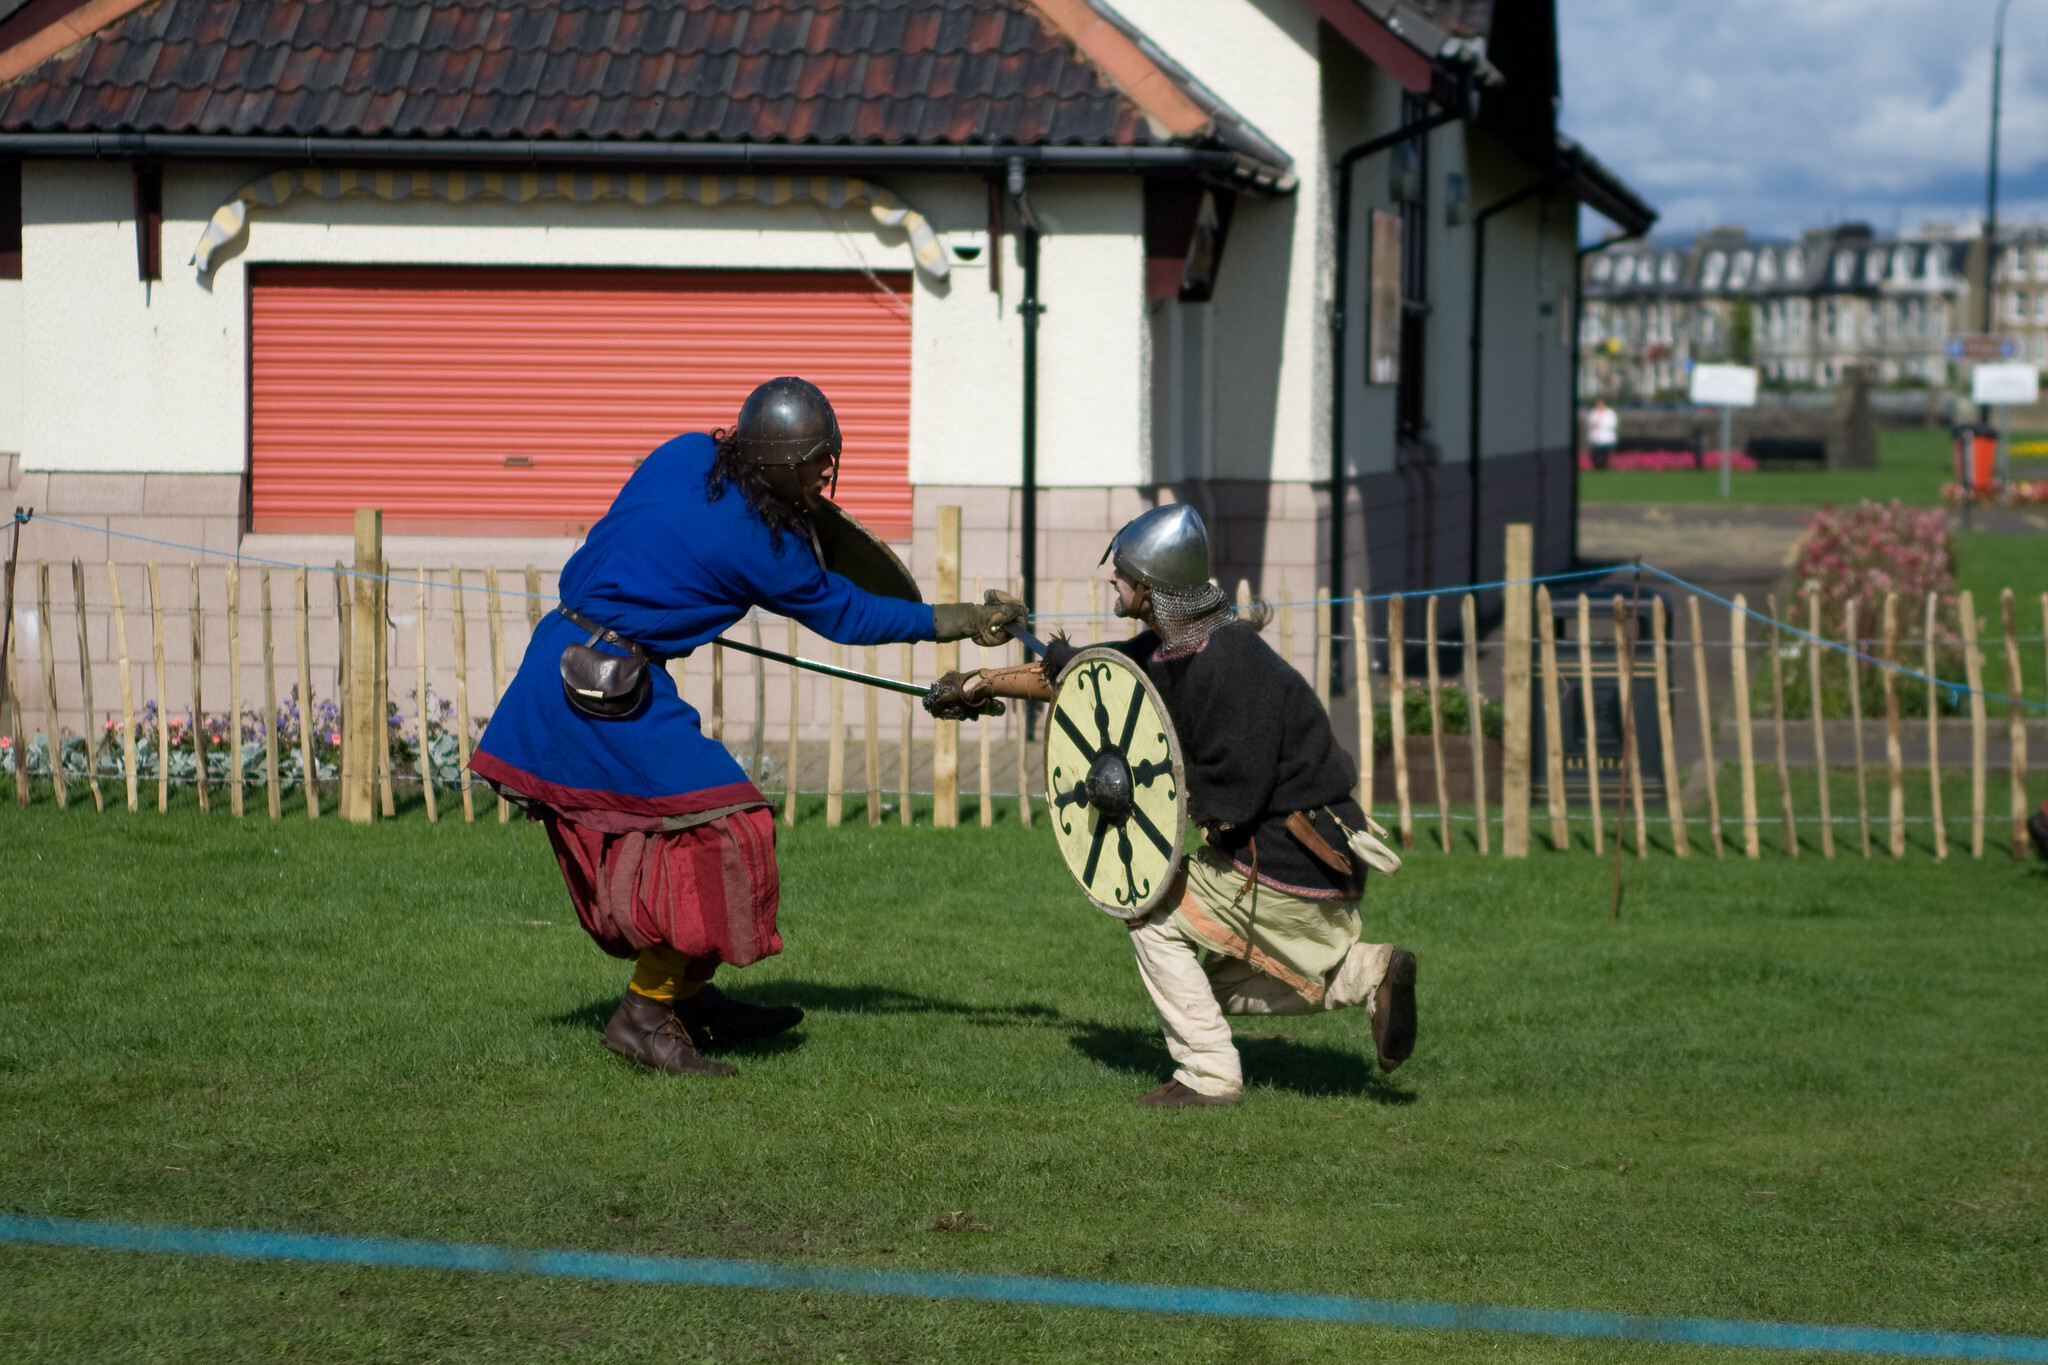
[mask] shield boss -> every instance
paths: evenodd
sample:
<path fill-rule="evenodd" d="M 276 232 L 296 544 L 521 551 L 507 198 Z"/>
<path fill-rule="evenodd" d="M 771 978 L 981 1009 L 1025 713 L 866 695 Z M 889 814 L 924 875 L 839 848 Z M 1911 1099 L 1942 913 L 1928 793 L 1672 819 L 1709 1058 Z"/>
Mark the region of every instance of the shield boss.
<path fill-rule="evenodd" d="M 1093 904 L 1124 920 L 1148 914 L 1165 900 L 1182 852 L 1186 818 L 1184 768 L 1173 726 L 1150 679 L 1123 653 L 1099 646 L 1078 652 L 1062 673 L 1048 721 L 1046 747 L 1047 794 L 1057 843 L 1065 862 Z"/>

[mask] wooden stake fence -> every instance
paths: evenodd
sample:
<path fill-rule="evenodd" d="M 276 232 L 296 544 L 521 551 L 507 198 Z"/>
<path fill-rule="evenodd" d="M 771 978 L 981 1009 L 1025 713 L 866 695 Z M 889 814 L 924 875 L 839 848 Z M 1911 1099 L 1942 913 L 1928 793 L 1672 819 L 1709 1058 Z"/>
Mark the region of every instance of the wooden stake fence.
<path fill-rule="evenodd" d="M 1529 851 L 1531 712 L 1531 630 L 1533 558 L 1533 526 L 1515 522 L 1506 527 L 1505 557 L 1507 586 L 1504 593 L 1502 685 L 1503 725 L 1502 851 L 1504 857 L 1527 858 Z M 1483 754 L 1482 728 L 1475 716 L 1471 735 Z"/>
<path fill-rule="evenodd" d="M 245 585 L 238 566 L 186 566 L 185 602 L 167 602 L 162 565 L 108 565 L 105 610 L 109 637 L 100 668 L 115 670 L 122 692 L 118 716 L 101 717 L 94 705 L 93 635 L 86 610 L 87 565 L 72 561 L 72 593 L 79 673 L 74 679 L 62 651 L 71 647 L 69 627 L 60 641 L 54 628 L 62 584 L 53 584 L 48 560 L 36 560 L 33 585 L 20 573 L 6 728 L 24 730 L 17 797 L 24 800 L 31 748 L 36 781 L 50 780 L 47 799 L 67 809 L 81 790 L 93 793 L 95 810 L 107 805 L 102 785 L 118 767 L 132 808 L 139 806 L 141 781 L 154 777 L 159 811 L 168 810 L 172 781 L 192 786 L 193 805 L 208 814 L 218 805 L 238 819 L 247 815 L 248 786 L 262 785 L 270 818 L 280 818 L 285 781 L 279 720 L 276 574 L 261 571 L 253 586 Z M 321 702 L 330 684 L 340 706 L 341 782 L 332 767 L 323 774 L 347 819 L 368 821 L 404 808 L 397 784 L 417 781 L 429 821 L 437 821 L 447 778 L 433 771 L 430 746 L 439 724 L 433 672 L 453 651 L 456 744 L 466 820 L 476 819 L 468 769 L 475 729 L 484 724 L 508 685 L 507 655 L 519 653 L 519 641 L 505 638 L 505 573 L 519 570 L 449 568 L 448 627 L 429 626 L 428 615 L 438 609 L 428 569 L 415 570 L 409 639 L 392 635 L 391 568 L 381 560 L 381 540 L 374 534 L 358 547 L 357 568 L 336 565 L 334 602 L 311 600 L 309 571 L 297 569 L 290 580 L 298 648 L 284 666 L 297 669 L 299 769 L 305 776 L 308 817 L 317 818 L 322 809 L 320 752 L 333 753 L 334 707 Z M 1664 812 L 1674 856 L 1688 857 L 1696 846 L 1690 819 L 1703 818 L 1718 855 L 1726 854 L 1712 734 L 1718 721 L 1709 691 L 1708 662 L 1722 645 L 1708 641 L 1701 600 L 1689 597 L 1690 640 L 1675 640 L 1668 600 L 1654 593 L 1642 616 L 1629 615 L 1620 597 L 1612 597 L 1615 664 L 1594 658 L 1609 642 L 1595 639 L 1589 596 L 1578 593 L 1577 711 L 1586 739 L 1586 789 L 1596 851 L 1605 854 L 1605 833 L 1626 831 L 1633 824 L 1636 856 L 1648 856 L 1649 844 L 1645 784 L 1658 770 L 1642 764 L 1643 704 L 1654 704 L 1655 739 L 1664 756 Z M 1785 857 L 1800 857 L 1801 825 L 1820 825 L 1816 845 L 1824 859 L 1836 856 L 1831 765 L 1855 761 L 1859 847 L 1872 857 L 1871 817 L 1861 681 L 1866 613 L 1859 601 L 1845 602 L 1838 624 L 1846 678 L 1851 755 L 1841 754 L 1841 732 L 1824 716 L 1831 694 L 1825 614 L 1819 593 L 1808 587 L 1797 627 L 1779 615 L 1776 597 L 1766 598 L 1766 635 L 1752 642 L 1744 601 L 1733 602 L 1726 641 L 1734 700 L 1722 706 L 1736 725 L 1745 855 L 1762 856 L 1754 742 L 1761 725 L 1750 715 L 1761 686 L 1752 687 L 1750 645 L 1767 650 L 1772 752 Z M 1510 527 L 1508 584 L 1504 590 L 1499 698 L 1504 732 L 1494 746 L 1503 760 L 1497 781 L 1489 765 L 1477 596 L 1459 593 L 1457 677 L 1472 723 L 1466 726 L 1472 785 L 1473 847 L 1483 856 L 1529 856 L 1532 783 L 1543 774 L 1553 849 L 1571 847 L 1573 810 L 1567 800 L 1567 731 L 1561 711 L 1570 701 L 1553 594 L 1519 566 L 1515 529 Z M 1911 680 L 1898 677 L 1902 641 L 1896 595 L 1883 603 L 1881 646 L 1871 649 L 1890 665 L 1880 670 L 1885 703 L 1888 845 L 1894 859 L 1906 856 L 1906 825 L 1931 822 L 1935 857 L 1947 856 L 1941 737 L 1949 734 L 1948 766 L 1962 769 L 1961 722 L 1943 726 L 1939 711 L 1949 690 L 1952 709 L 1960 712 L 1966 682 L 1969 709 L 1970 851 L 1973 860 L 1984 856 L 1992 766 L 2003 760 L 2007 773 L 2007 847 L 2015 857 L 2032 857 L 2028 835 L 2029 709 L 2016 598 L 2000 592 L 1998 628 L 2003 649 L 2004 759 L 1992 752 L 1984 629 L 1972 594 L 1959 593 L 1952 623 L 1938 600 L 1915 599 L 1922 629 L 1916 660 L 1932 679 L 1935 665 L 1959 647 L 1962 679 L 1923 683 L 1930 712 L 1926 734 L 1927 806 L 1908 813 L 1904 788 L 1902 688 Z M 1343 701 L 1356 710 L 1360 741 L 1358 794 L 1362 805 L 1371 810 L 1382 759 L 1373 743 L 1383 682 L 1393 767 L 1391 790 L 1408 848 L 1413 846 L 1413 797 L 1408 751 L 1405 598 L 1387 600 L 1385 677 L 1374 678 L 1375 637 L 1368 602 L 1352 599 L 1345 614 L 1321 591 L 1308 602 L 1288 603 L 1283 585 L 1277 644 L 1292 661 L 1306 662 L 1318 691 L 1328 695 L 1352 675 L 1356 691 Z M 813 767 L 824 769 L 827 823 L 842 824 L 849 792 L 863 792 L 870 827 L 882 823 L 882 702 L 871 691 L 861 694 L 862 779 L 857 787 L 847 769 L 848 716 L 843 684 L 804 680 L 793 670 L 781 801 L 786 821 L 794 821 L 803 781 L 799 737 L 809 742 Z M 738 751 L 751 748 L 747 767 L 761 784 L 767 670 L 756 663 L 751 712 L 746 711 L 748 688 L 726 689 L 728 652 L 715 647 L 689 671 L 691 688 L 709 686 L 706 730 Z M 1424 649 L 1431 757 L 1436 784 L 1437 843 L 1444 852 L 1458 851 L 1454 827 L 1464 816 L 1452 809 L 1450 759 L 1442 612 L 1448 603 L 1437 594 L 1423 599 L 1428 616 L 1418 644 Z M 914 824 L 915 735 L 931 735 L 935 824 L 960 824 L 958 727 L 927 728 L 912 699 L 901 698 L 896 781 L 900 822 Z M 1002 733 L 989 721 L 975 732 L 979 753 L 979 823 L 993 825 L 997 788 L 1007 797 L 1009 776 L 996 777 L 1014 749 L 1019 822 L 1029 825 L 1038 782 L 1026 736 L 1026 707 L 1011 707 Z M 1706 811 L 1689 815 L 1691 790 L 1679 763 L 1679 722 L 1673 685 L 1685 665 L 1670 656 L 1674 647 L 1692 654 L 1691 687 L 1705 749 L 1695 781 L 1705 778 Z M 1788 696 L 1803 675 L 1810 705 L 1811 764 L 1819 783 L 1817 810 L 1799 811 L 1790 776 L 1796 753 Z M 490 673 L 490 702 L 472 718 L 468 698 L 470 586 L 480 573 Z M 392 746 L 403 737 L 390 722 L 392 695 L 408 682 L 415 693 L 403 727 L 418 734 L 421 751 L 410 772 Z M 976 597 L 960 590 L 957 515 L 942 516 L 941 566 L 948 574 L 938 597 Z M 137 576 L 148 595 L 149 655 L 140 658 L 126 618 L 126 598 L 135 591 Z M 525 569 L 524 619 L 531 633 L 544 616 L 540 571 L 529 564 Z M 1611 732 L 1603 742 L 1599 729 L 1609 687 L 1617 690 L 1625 751 L 1617 757 Z M 935 656 L 904 648 L 900 661 L 905 678 L 927 677 Z M 831 647 L 828 656 L 845 664 L 862 657 L 867 672 L 880 668 L 880 650 Z M 1116 634 L 1099 612 L 1071 630 L 1075 637 L 1098 640 Z M 986 667 L 1013 662 L 1022 656 L 1017 646 L 981 650 L 973 660 Z M 802 638 L 791 622 L 788 642 L 791 653 L 825 658 L 828 647 Z M 207 697 L 224 698 L 230 719 L 225 732 L 208 729 Z M 1313 608 L 1314 640 L 1294 639 L 1294 612 Z M 409 680 L 393 678 L 394 656 L 409 649 Z M 1546 753 L 1535 756 L 1533 726 L 1540 706 Z M 67 757 L 83 752 L 86 762 L 77 782 L 68 774 Z M 172 717 L 190 718 L 190 747 L 175 732 Z M 1617 797 L 1615 831 L 1604 831 L 1607 799 Z M 1089 597 L 1054 580 L 1049 597 Z M 1638 694 L 1631 683 L 1647 668 L 1656 684 Z M 1340 627 L 1349 628 L 1350 656 L 1339 655 Z M 261 662 L 254 637 L 244 641 L 245 627 L 261 626 Z M 939 665 L 957 664 L 958 647 L 936 655 Z M 2041 598 L 2043 634 L 2048 637 L 2048 593 Z M 730 736 L 727 726 L 751 725 L 750 735 Z M 752 613 L 748 629 L 758 639 L 762 618 Z M 1239 598 L 1250 601 L 1249 582 L 1239 583 Z M 221 748 L 222 772 L 215 773 L 211 762 Z M 1091 600 L 1099 607 L 1107 603 L 1098 586 Z M 1631 635 L 1649 631 L 1648 649 Z M 261 753 L 250 725 L 261 725 Z M 1619 767 L 1621 782 L 1601 782 Z M 226 619 L 217 627 L 210 618 L 224 609 Z M 245 604 L 260 620 L 243 621 Z M 261 715 L 245 698 L 260 697 Z M 954 741 L 950 755 L 944 742 L 950 728 Z M 1788 630 L 1808 638 L 1788 642 Z M 138 684 L 154 695 L 137 696 Z M 77 731 L 65 729 L 75 715 Z"/>
<path fill-rule="evenodd" d="M 1724 833 L 1718 783 L 1718 768 L 1713 741 L 1714 731 L 1713 716 L 1710 702 L 1706 653 L 1707 645 L 1702 623 L 1699 598 L 1693 594 L 1688 599 L 1697 713 L 1703 751 L 1702 763 L 1708 800 L 1708 818 L 1711 846 L 1716 859 L 1725 857 Z"/>
<path fill-rule="evenodd" d="M 2000 603 L 2005 652 L 2008 731 L 2011 832 L 2011 853 L 2014 858 L 2026 857 L 2027 835 L 2025 825 L 2029 814 L 2026 794 L 2027 754 L 2027 737 L 2024 721 L 2024 709 L 2019 699 L 2026 695 L 2015 626 L 2015 605 L 2012 589 L 2002 590 Z"/>
<path fill-rule="evenodd" d="M 1407 759 L 1405 598 L 1396 596 L 1389 601 L 1387 610 L 1388 664 L 1390 683 L 1389 720 L 1400 836 L 1403 849 L 1413 849 L 1414 842 L 1410 779 Z M 2044 606 L 2044 614 L 2048 614 L 2048 606 Z"/>
<path fill-rule="evenodd" d="M 1779 791 L 1785 850 L 1795 861 L 1799 856 L 1799 844 L 1787 756 L 1785 704 L 1782 661 L 1783 651 L 1783 634 L 1781 629 L 1773 623 L 1771 634 L 1770 657 L 1773 703 L 1773 729 L 1777 778 Z M 1775 623 L 1779 618 L 1775 594 L 1767 596 L 1767 616 Z"/>
<path fill-rule="evenodd" d="M 1670 674 L 1668 658 L 1667 619 L 1664 598 L 1660 595 L 1653 597 L 1653 663 L 1660 750 L 1663 757 L 1664 786 L 1674 854 L 1682 858 L 1690 856 L 1690 846 L 1684 807 L 1682 782 L 1678 780 L 1674 721 L 1670 703 Z"/>
<path fill-rule="evenodd" d="M 38 642 L 44 692 L 45 730 L 49 766 L 56 803 L 61 808 L 68 807 L 68 794 L 56 700 L 56 672 L 48 566 L 47 561 L 39 560 L 37 566 L 38 592 Z"/>
<path fill-rule="evenodd" d="M 1818 590 L 1809 585 L 1808 596 L 1808 631 L 1815 639 L 1809 641 L 1806 651 L 1809 668 L 1809 708 L 1812 726 L 1820 810 L 1823 859 L 1832 860 L 1835 854 L 1830 793 L 1830 778 L 1823 713 L 1823 654 L 1819 639 L 1824 633 Z"/>
<path fill-rule="evenodd" d="M 1897 692 L 1898 635 L 1898 598 L 1896 592 L 1886 592 L 1882 608 L 1883 660 L 1888 666 L 1880 670 L 1885 708 L 1888 782 L 1889 850 L 1894 860 L 1903 859 L 1906 851 L 1906 834 L 1904 822 L 1903 757 L 1899 700 Z"/>
<path fill-rule="evenodd" d="M 1927 708 L 1928 764 L 1934 839 L 1937 861 L 1945 861 L 1948 856 L 1939 755 L 1939 695 L 1936 646 L 1939 602 L 1938 594 L 1930 593 L 1926 596 L 1923 631 Z"/>
<path fill-rule="evenodd" d="M 1537 589 L 1537 611 L 1541 640 L 1541 664 L 1545 723 L 1546 793 L 1553 851 L 1563 851 L 1569 847 L 1570 837 L 1564 773 L 1563 720 L 1553 601 L 1547 585 Z"/>
<path fill-rule="evenodd" d="M 1439 817 L 1439 835 L 1442 851 L 1449 853 L 1452 849 L 1449 808 L 1448 778 L 1442 741 L 1441 686 L 1439 671 L 1438 628 L 1438 597 L 1432 595 L 1427 598 L 1425 631 L 1427 680 L 1433 765 L 1432 772 Z"/>
<path fill-rule="evenodd" d="M 1984 849 L 1987 787 L 1986 750 L 1988 716 L 1983 693 L 1983 657 L 1978 645 L 1979 633 L 1972 592 L 1966 589 L 1959 594 L 1957 607 L 1964 646 L 1966 680 L 1970 690 L 1971 767 L 1971 857 L 1981 861 Z"/>
<path fill-rule="evenodd" d="M 1736 713 L 1744 847 L 1746 857 L 1757 860 L 1761 855 L 1759 834 L 1747 651 L 1747 609 L 1744 594 L 1734 596 L 1731 617 L 1731 671 Z"/>
<path fill-rule="evenodd" d="M 1576 639 L 1588 795 L 1593 849 L 1596 856 L 1604 852 L 1604 839 L 1598 756 L 1597 725 L 1593 675 L 1590 599 L 1582 592 L 1577 598 Z"/>
<path fill-rule="evenodd" d="M 1858 812 L 1860 850 L 1867 861 L 1873 856 L 1871 840 L 1860 684 L 1861 653 L 1864 643 L 1859 632 L 1860 599 L 1852 597 L 1844 606 L 1844 637 L 1850 647 L 1845 659 L 1851 716 Z"/>
<path fill-rule="evenodd" d="M 1485 739 L 1483 727 L 1483 695 L 1479 677 L 1476 605 L 1473 594 L 1465 593 L 1461 602 L 1461 624 L 1463 632 L 1463 682 L 1468 714 L 1468 742 L 1471 754 L 1477 851 L 1483 856 L 1489 853 L 1489 822 L 1485 762 Z M 1447 800 L 1445 775 L 1439 765 L 1438 779 L 1441 804 Z"/>

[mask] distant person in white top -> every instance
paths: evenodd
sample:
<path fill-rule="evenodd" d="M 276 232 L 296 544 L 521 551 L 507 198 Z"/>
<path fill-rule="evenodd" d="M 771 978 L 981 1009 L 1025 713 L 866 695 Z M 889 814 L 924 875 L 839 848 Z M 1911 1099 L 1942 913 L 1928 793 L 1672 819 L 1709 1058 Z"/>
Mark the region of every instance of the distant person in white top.
<path fill-rule="evenodd" d="M 1618 438 L 1618 414 L 1602 399 L 1595 402 L 1586 419 L 1588 443 L 1593 464 L 1596 469 L 1608 469 Z"/>

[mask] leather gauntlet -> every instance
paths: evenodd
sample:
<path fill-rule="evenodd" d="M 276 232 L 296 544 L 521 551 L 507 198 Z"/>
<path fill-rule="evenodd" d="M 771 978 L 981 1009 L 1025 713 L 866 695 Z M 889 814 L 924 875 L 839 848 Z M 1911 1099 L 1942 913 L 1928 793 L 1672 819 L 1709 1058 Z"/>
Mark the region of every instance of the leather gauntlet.
<path fill-rule="evenodd" d="M 985 691 L 971 698 L 968 685 L 979 680 L 980 674 L 964 674 L 953 670 L 930 684 L 923 702 L 925 710 L 936 719 L 958 721 L 978 719 L 987 716 L 997 716 L 1005 713 L 1004 704 Z"/>

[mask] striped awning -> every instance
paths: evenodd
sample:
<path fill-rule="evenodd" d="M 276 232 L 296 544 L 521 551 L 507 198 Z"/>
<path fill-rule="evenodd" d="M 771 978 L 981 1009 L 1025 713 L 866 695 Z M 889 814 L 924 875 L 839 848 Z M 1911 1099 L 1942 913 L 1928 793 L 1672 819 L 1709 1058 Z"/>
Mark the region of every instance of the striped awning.
<path fill-rule="evenodd" d="M 734 201 L 773 205 L 807 202 L 830 208 L 864 204 L 879 227 L 905 230 L 918 268 L 936 280 L 946 278 L 949 267 L 935 233 L 924 217 L 887 190 L 857 177 L 736 174 L 665 174 L 593 172 L 307 168 L 275 172 L 246 184 L 213 214 L 189 263 L 205 276 L 217 252 L 244 232 L 252 207 L 273 208 L 302 193 L 333 200 L 356 194 L 392 201 L 426 196 L 456 203 L 493 197 L 521 203 L 550 198 L 585 203 L 617 198 L 643 206 L 675 201 L 711 206 Z"/>

